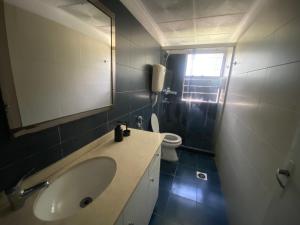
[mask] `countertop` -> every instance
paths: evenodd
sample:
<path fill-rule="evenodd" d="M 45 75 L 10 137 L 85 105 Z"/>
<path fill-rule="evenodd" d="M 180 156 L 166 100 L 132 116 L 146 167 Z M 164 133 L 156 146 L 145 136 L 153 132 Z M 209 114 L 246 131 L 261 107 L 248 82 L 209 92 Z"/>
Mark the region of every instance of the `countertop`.
<path fill-rule="evenodd" d="M 24 207 L 16 211 L 12 211 L 3 206 L 4 196 L 1 197 L 2 206 L 0 210 L 0 225 L 84 225 L 112 225 L 115 223 L 150 163 L 155 153 L 163 141 L 164 135 L 162 134 L 133 129 L 130 129 L 132 134 L 128 137 L 124 137 L 123 141 L 117 143 L 113 141 L 114 135 L 112 131 L 87 145 L 61 160 L 44 169 L 30 177 L 24 182 L 24 186 L 28 187 L 42 181 L 47 180 L 52 181 L 70 168 L 78 163 L 88 159 L 101 156 L 105 156 L 113 158 L 117 164 L 117 168 L 115 176 L 110 184 L 103 193 L 94 199 L 93 203 L 82 209 L 72 216 L 61 220 L 48 222 L 42 221 L 36 218 L 33 213 L 33 207 L 34 201 L 38 194 L 38 192 L 26 200 Z"/>

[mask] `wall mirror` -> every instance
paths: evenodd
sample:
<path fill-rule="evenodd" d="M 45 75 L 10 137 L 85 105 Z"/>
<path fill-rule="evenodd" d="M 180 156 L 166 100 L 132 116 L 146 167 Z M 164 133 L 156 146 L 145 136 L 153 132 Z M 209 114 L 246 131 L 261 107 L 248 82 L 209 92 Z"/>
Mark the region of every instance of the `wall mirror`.
<path fill-rule="evenodd" d="M 115 38 L 114 15 L 97 0 L 2 0 L 1 15 L 3 19 L 0 26 L 1 34 L 1 59 L 1 87 L 2 95 L 6 108 L 9 126 L 14 136 L 19 136 L 27 133 L 34 132 L 53 126 L 110 109 L 113 104 L 115 61 Z"/>

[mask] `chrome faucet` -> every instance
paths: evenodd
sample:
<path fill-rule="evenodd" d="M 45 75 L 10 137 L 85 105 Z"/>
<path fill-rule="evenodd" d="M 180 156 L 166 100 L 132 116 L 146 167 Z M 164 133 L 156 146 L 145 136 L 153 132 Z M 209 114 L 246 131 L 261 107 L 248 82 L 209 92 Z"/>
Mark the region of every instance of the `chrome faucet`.
<path fill-rule="evenodd" d="M 136 121 L 138 129 L 141 129 L 142 131 L 143 127 L 143 117 L 141 116 L 137 116 L 136 119 Z"/>
<path fill-rule="evenodd" d="M 12 210 L 16 210 L 21 208 L 24 204 L 27 198 L 28 198 L 33 194 L 39 190 L 43 188 L 44 188 L 48 187 L 50 183 L 48 181 L 44 181 L 37 184 L 33 186 L 26 189 L 24 189 L 22 188 L 22 184 L 26 176 L 25 176 L 20 179 L 20 180 L 15 186 L 5 191 L 7 198 L 11 206 Z"/>
<path fill-rule="evenodd" d="M 165 89 L 161 91 L 166 95 L 177 95 L 177 91 L 173 91 L 169 88 L 171 87 L 168 87 Z"/>

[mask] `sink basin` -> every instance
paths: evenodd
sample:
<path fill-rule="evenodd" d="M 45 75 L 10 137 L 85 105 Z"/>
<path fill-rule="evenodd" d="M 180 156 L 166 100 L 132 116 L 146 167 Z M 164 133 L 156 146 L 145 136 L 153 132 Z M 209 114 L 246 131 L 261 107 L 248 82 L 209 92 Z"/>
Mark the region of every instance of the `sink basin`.
<path fill-rule="evenodd" d="M 52 182 L 48 188 L 40 192 L 34 203 L 33 210 L 36 217 L 44 221 L 52 221 L 66 218 L 81 210 L 87 206 L 108 187 L 116 173 L 116 163 L 112 158 L 106 157 L 99 157 L 84 161 L 76 165 Z"/>

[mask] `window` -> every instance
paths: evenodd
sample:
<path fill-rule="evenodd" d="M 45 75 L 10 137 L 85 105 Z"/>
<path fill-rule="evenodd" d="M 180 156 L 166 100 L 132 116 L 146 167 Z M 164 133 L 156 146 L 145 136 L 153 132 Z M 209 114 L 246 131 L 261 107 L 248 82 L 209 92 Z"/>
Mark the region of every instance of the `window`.
<path fill-rule="evenodd" d="M 203 53 L 199 54 L 189 54 L 187 58 L 187 64 L 184 78 L 182 96 L 182 101 L 195 102 L 208 102 L 215 103 L 218 101 L 220 88 L 224 57 L 224 53 Z"/>

